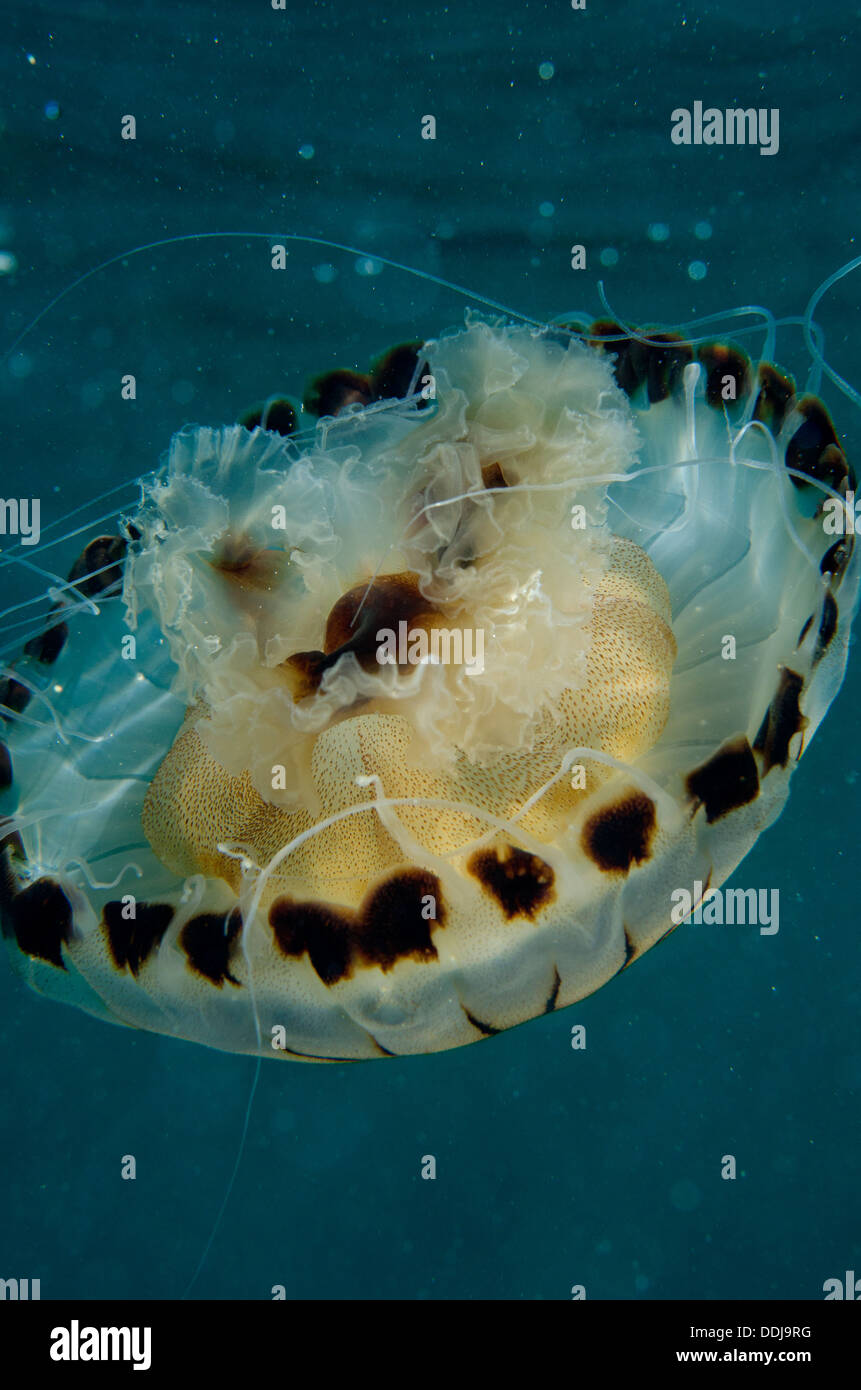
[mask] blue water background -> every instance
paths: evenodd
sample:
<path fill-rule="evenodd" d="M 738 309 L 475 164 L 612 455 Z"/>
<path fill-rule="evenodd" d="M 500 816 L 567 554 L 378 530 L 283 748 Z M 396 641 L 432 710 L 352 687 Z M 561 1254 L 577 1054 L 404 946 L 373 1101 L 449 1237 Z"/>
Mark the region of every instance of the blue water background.
<path fill-rule="evenodd" d="M 820 280 L 859 252 L 858 8 L 854 5 L 597 3 L 578 13 L 559 3 L 311 4 L 278 13 L 265 3 L 5 3 L 0 54 L 0 247 L 16 257 L 17 271 L 0 279 L 0 350 L 82 271 L 140 242 L 215 229 L 320 235 L 424 268 L 536 316 L 600 307 L 599 278 L 616 311 L 637 322 L 681 320 L 758 302 L 777 315 L 798 314 Z M 559 1299 L 583 1283 L 590 1298 L 818 1298 L 825 1279 L 861 1265 L 858 1174 L 859 978 L 857 718 L 861 673 L 857 663 L 796 777 L 790 806 L 733 877 L 737 885 L 780 889 L 781 932 L 686 926 L 589 1000 L 472 1048 L 412 1060 L 326 1068 L 264 1063 L 237 1185 L 196 1291 L 203 1298 L 266 1298 L 281 1283 L 290 1298 Z M 297 272 L 269 305 L 247 246 L 248 284 L 203 244 L 117 267 L 60 302 L 0 371 L 0 400 L 8 423 L 0 494 L 30 495 L 38 478 L 47 521 L 155 463 L 173 430 L 189 419 L 216 423 L 275 389 L 300 390 L 305 375 L 454 323 L 455 297 L 384 271 L 372 299 L 348 257 L 296 250 Z M 198 1263 L 233 1165 L 255 1063 L 165 1038 L 108 1027 L 28 994 L 7 969 L 0 970 L 1 1277 L 41 1278 L 43 1297 L 175 1298 Z M 669 112 L 695 102 L 780 109 L 780 152 L 673 147 Z M 821 306 L 829 357 L 846 377 L 861 382 L 860 279 L 848 277 Z M 163 390 L 120 410 L 114 381 L 143 343 Z M 833 391 L 827 399 L 860 458 L 858 411 Z M 784 360 L 801 372 L 806 359 L 789 333 Z M 569 269 L 572 244 L 587 245 L 588 270 Z M 137 141 L 118 139 L 124 113 L 137 116 Z M 437 141 L 420 140 L 420 117 L 436 114 Z M 720 1180 L 723 1154 L 737 1156 L 738 1180 Z M 571 1051 L 573 1024 L 587 1025 L 587 1051 Z M 119 1178 L 124 1154 L 137 1156 L 137 1180 Z M 437 1181 L 420 1178 L 424 1154 L 437 1156 Z M 339 272 L 328 285 L 312 274 L 324 262 Z"/>

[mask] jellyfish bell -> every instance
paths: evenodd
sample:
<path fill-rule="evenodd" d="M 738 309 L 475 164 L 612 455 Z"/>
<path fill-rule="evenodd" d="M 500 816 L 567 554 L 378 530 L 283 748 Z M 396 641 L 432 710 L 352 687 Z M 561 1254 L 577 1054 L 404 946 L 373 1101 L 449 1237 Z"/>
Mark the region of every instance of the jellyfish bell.
<path fill-rule="evenodd" d="M 168 422 L 136 407 L 137 433 L 124 418 L 130 480 L 59 525 L 43 525 L 39 546 L 0 554 L 5 574 L 37 585 L 2 614 L 0 916 L 13 963 L 35 990 L 107 1020 L 258 1056 L 337 1061 L 437 1051 L 479 1040 L 589 995 L 671 931 L 679 888 L 717 889 L 784 807 L 792 772 L 840 686 L 859 591 L 853 537 L 824 526 L 825 503 L 844 505 L 855 478 L 823 401 L 765 358 L 755 361 L 732 338 L 638 330 L 609 317 L 590 323 L 528 321 L 485 301 L 464 310 L 441 281 L 436 337 L 410 317 L 406 275 L 389 265 L 397 283 L 392 317 L 403 339 L 371 364 L 359 332 L 341 365 L 310 372 L 301 410 L 271 360 L 252 383 L 246 341 L 212 342 L 191 426 L 187 388 L 166 391 Z M 153 343 L 136 347 L 147 392 L 187 371 L 153 317 Z M 250 238 L 232 258 L 265 326 L 272 284 L 252 261 L 266 249 Z M 800 322 L 812 351 L 812 382 L 831 371 L 810 313 Z M 68 444 L 85 474 L 97 472 L 91 443 Z M 113 360 L 118 346 L 87 324 L 88 340 Z M 364 333 L 379 335 L 379 283 Z M 205 260 L 199 239 L 182 250 Z"/>

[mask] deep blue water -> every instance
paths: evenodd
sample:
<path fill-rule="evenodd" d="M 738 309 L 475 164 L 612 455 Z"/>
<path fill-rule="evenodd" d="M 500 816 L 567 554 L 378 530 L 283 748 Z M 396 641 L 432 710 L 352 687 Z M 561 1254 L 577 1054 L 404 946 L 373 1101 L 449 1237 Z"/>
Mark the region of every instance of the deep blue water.
<path fill-rule="evenodd" d="M 680 321 L 753 303 L 793 316 L 825 277 L 860 251 L 856 5 L 597 3 L 575 13 L 564 3 L 314 4 L 284 15 L 263 4 L 6 3 L 0 72 L 0 351 L 80 273 L 141 243 L 212 230 L 318 235 L 429 271 L 534 316 L 600 309 L 599 279 L 614 310 L 635 322 Z M 591 1298 L 818 1298 L 825 1279 L 861 1265 L 857 1169 L 859 1041 L 857 708 L 861 670 L 852 660 L 843 692 L 797 772 L 788 810 L 747 859 L 733 882 L 781 890 L 780 934 L 686 926 L 589 1000 L 472 1048 L 383 1065 L 263 1067 L 237 1183 L 196 1292 L 203 1298 L 266 1298 L 276 1283 L 292 1298 L 557 1299 L 582 1282 Z M 59 301 L 0 370 L 5 429 L 0 494 L 28 496 L 38 477 L 46 523 L 155 464 L 172 431 L 189 419 L 218 422 L 276 389 L 299 395 L 306 375 L 332 365 L 359 365 L 392 342 L 446 328 L 463 310 L 452 292 L 389 270 L 363 277 L 344 254 L 295 245 L 279 299 L 257 257 L 264 242 L 187 242 L 117 264 Z M 176 1297 L 202 1252 L 233 1165 L 255 1063 L 158 1036 L 112 1028 L 28 994 L 5 967 L 0 972 L 1 1277 L 41 1278 L 43 1297 Z M 670 111 L 694 103 L 780 109 L 780 151 L 671 145 Z M 838 283 L 820 308 L 830 361 L 853 383 L 861 381 L 858 275 Z M 147 388 L 130 408 L 116 402 L 117 365 L 133 359 Z M 836 392 L 826 393 L 850 448 L 861 445 L 858 412 Z M 800 337 L 787 330 L 780 359 L 803 372 Z M 721 1155 L 737 1155 L 739 1179 L 721 1181 Z M 570 270 L 572 244 L 587 245 L 588 269 Z M 587 1051 L 571 1051 L 572 1024 L 587 1025 Z M 120 1180 L 122 1155 L 137 1156 L 137 1181 Z M 421 1181 L 420 1159 L 436 1154 L 438 1180 Z M 420 118 L 437 116 L 437 140 L 420 139 Z M 119 139 L 124 114 L 136 115 L 137 140 Z"/>

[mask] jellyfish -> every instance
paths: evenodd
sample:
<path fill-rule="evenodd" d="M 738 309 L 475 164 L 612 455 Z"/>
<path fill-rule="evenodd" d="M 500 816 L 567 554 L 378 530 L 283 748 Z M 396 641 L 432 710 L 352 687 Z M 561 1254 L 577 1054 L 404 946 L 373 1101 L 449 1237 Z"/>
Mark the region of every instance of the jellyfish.
<path fill-rule="evenodd" d="M 32 989 L 105 1020 L 258 1057 L 339 1061 L 431 1053 L 479 1041 L 589 996 L 675 929 L 673 895 L 693 884 L 702 898 L 720 886 L 784 808 L 793 771 L 841 685 L 858 591 L 858 561 L 848 525 L 855 476 L 818 388 L 823 374 L 854 395 L 826 362 L 812 311 L 831 277 L 800 320 L 813 364 L 806 389 L 773 361 L 775 322 L 763 313 L 765 352 L 751 356 L 735 336 L 636 328 L 617 317 L 530 319 L 482 300 L 359 366 L 312 365 L 300 409 L 269 371 L 265 404 L 176 428 L 159 465 L 139 476 L 133 501 L 0 555 L 4 569 L 38 571 L 40 592 L 3 612 L 0 699 L 0 921 L 13 964 Z M 78 553 L 65 576 L 53 570 L 49 548 L 74 538 Z"/>

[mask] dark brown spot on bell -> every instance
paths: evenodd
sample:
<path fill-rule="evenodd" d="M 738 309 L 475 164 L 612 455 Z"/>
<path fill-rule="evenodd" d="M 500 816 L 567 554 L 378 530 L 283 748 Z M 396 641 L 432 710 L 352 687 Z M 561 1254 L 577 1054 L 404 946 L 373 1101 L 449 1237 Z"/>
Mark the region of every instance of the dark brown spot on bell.
<path fill-rule="evenodd" d="M 844 497 L 849 487 L 854 487 L 855 480 L 853 472 L 841 448 L 836 444 L 829 444 L 807 471 L 811 477 L 823 481 Z"/>
<path fill-rule="evenodd" d="M 733 405 L 746 397 L 751 388 L 751 377 L 750 364 L 746 354 L 733 345 L 716 342 L 699 346 L 697 355 L 706 372 L 705 391 L 707 403 L 714 408 L 721 409 L 725 406 L 732 413 Z M 732 384 L 732 391 L 728 398 L 724 391 L 730 389 L 728 378 Z"/>
<path fill-rule="evenodd" d="M 292 692 L 295 702 L 304 699 L 316 693 L 326 672 L 333 663 L 321 651 L 308 651 L 294 654 L 281 664 L 293 677 Z"/>
<path fill-rule="evenodd" d="M 786 447 L 785 458 L 787 467 L 798 471 L 813 479 L 826 482 L 836 490 L 848 477 L 849 471 L 845 456 L 839 446 L 828 411 L 817 397 L 805 396 L 794 405 L 797 413 L 803 417 L 802 422 L 794 432 Z M 794 484 L 799 487 L 806 486 L 801 478 L 793 477 Z"/>
<path fill-rule="evenodd" d="M 356 914 L 323 904 L 308 902 L 296 902 L 285 896 L 276 900 L 270 909 L 269 918 L 276 942 L 285 957 L 298 959 L 307 953 L 312 966 L 324 984 L 331 985 L 352 975 L 353 951 L 351 932 Z"/>
<path fill-rule="evenodd" d="M 440 881 L 435 875 L 417 868 L 396 872 L 372 890 L 362 904 L 356 926 L 356 943 L 358 951 L 365 960 L 388 970 L 399 960 L 410 957 L 420 961 L 430 961 L 438 956 L 431 939 L 431 926 L 445 926 L 445 910 L 442 904 Z"/>
<path fill-rule="evenodd" d="M 755 406 L 753 418 L 764 423 L 774 437 L 779 433 L 789 406 L 795 394 L 795 384 L 792 378 L 780 372 L 771 364 L 763 362 L 759 364 L 758 375 L 760 387 Z"/>
<path fill-rule="evenodd" d="M 494 462 L 482 466 L 481 473 L 484 486 L 489 489 L 496 488 L 507 488 L 509 485 L 506 479 L 501 466 L 498 462 Z"/>
<path fill-rule="evenodd" d="M 617 324 L 611 321 L 596 321 L 591 328 L 590 346 L 596 347 L 610 354 L 615 354 L 614 375 L 619 386 L 631 398 L 646 382 L 649 372 L 649 359 L 646 345 L 628 338 L 624 330 Z"/>
<path fill-rule="evenodd" d="M 68 637 L 68 629 L 66 624 L 61 622 L 28 641 L 24 648 L 25 654 L 46 665 L 53 664 L 61 653 Z"/>
<path fill-rule="evenodd" d="M 398 871 L 369 891 L 358 910 L 313 902 L 295 901 L 285 896 L 275 900 L 268 916 L 278 946 L 284 956 L 298 959 L 307 953 L 313 968 L 326 986 L 351 976 L 357 964 L 377 965 L 386 973 L 400 960 L 410 958 L 425 962 L 438 958 L 431 937 L 431 928 L 445 926 L 446 915 L 438 877 L 419 868 Z"/>
<path fill-rule="evenodd" d="M 854 545 L 854 539 L 850 536 L 842 538 L 833 544 L 823 557 L 820 563 L 820 573 L 830 576 L 833 581 L 840 581 L 851 557 Z"/>
<path fill-rule="evenodd" d="M 101 536 L 89 543 L 70 571 L 67 579 L 85 596 L 91 598 L 122 583 L 123 574 L 121 562 L 125 556 L 127 545 L 125 538 L 118 536 Z"/>
<path fill-rule="evenodd" d="M 838 627 L 839 612 L 837 603 L 831 592 L 826 592 L 823 601 L 823 609 L 817 636 L 816 645 L 813 656 L 813 664 L 816 665 L 821 659 L 833 639 Z"/>
<path fill-rule="evenodd" d="M 555 875 L 551 866 L 534 854 L 512 847 L 475 851 L 467 865 L 468 871 L 479 881 L 485 891 L 496 900 L 508 920 L 521 916 L 532 919 L 539 910 L 553 900 Z"/>
<path fill-rule="evenodd" d="M 587 821 L 582 832 L 581 843 L 585 853 L 604 871 L 627 873 L 633 864 L 643 862 L 650 857 L 652 840 L 656 827 L 656 809 L 651 799 L 642 792 L 636 791 L 625 796 L 620 801 L 593 814 Z"/>
<path fill-rule="evenodd" d="M 0 740 L 0 790 L 8 789 L 12 785 L 13 779 L 12 761 L 8 747 L 4 741 Z"/>
<path fill-rule="evenodd" d="M 59 884 L 49 878 L 36 881 L 15 895 L 6 911 L 10 919 L 11 933 L 16 939 L 19 949 L 28 956 L 41 959 L 61 969 L 67 969 L 62 954 L 62 945 L 70 943 L 74 936 L 71 904 Z"/>
<path fill-rule="evenodd" d="M 707 822 L 713 823 L 729 813 L 753 801 L 759 793 L 759 777 L 755 759 L 747 738 L 741 735 L 724 743 L 713 756 L 689 774 L 686 784 L 689 795 L 704 806 Z"/>
<path fill-rule="evenodd" d="M 425 627 L 437 610 L 421 592 L 417 575 L 411 572 L 379 577 L 370 585 L 359 585 L 343 594 L 333 607 L 327 620 L 323 651 L 296 652 L 285 660 L 283 666 L 295 672 L 298 678 L 294 694 L 296 700 L 316 692 L 326 671 L 348 652 L 352 652 L 365 671 L 378 671 L 377 651 L 380 645 L 376 634 L 382 629 L 389 629 L 397 633 L 399 621 L 405 621 L 412 627 Z"/>
<path fill-rule="evenodd" d="M 28 687 L 12 677 L 0 678 L 0 710 L 5 709 L 12 712 L 21 713 L 26 709 L 32 697 L 32 693 Z"/>
<path fill-rule="evenodd" d="M 627 333 L 619 324 L 609 320 L 595 320 L 588 330 L 588 345 L 596 350 L 614 353 L 618 350 L 619 345 L 629 341 Z M 559 325 L 567 329 L 573 326 L 569 324 Z"/>
<path fill-rule="evenodd" d="M 377 399 L 407 398 L 414 379 L 421 385 L 421 378 L 431 372 L 427 361 L 419 363 L 419 355 L 424 345 L 421 341 L 394 346 L 372 363 L 371 380 L 374 394 Z"/>
<path fill-rule="evenodd" d="M 799 698 L 804 686 L 803 676 L 783 666 L 777 691 L 767 711 L 753 745 L 755 751 L 761 754 L 766 774 L 776 765 L 786 767 L 789 756 L 789 745 L 793 736 L 805 729 L 808 721 L 800 711 Z"/>
<path fill-rule="evenodd" d="M 652 334 L 650 344 L 644 345 L 647 355 L 647 389 L 650 403 L 657 403 L 666 399 L 675 392 L 682 378 L 684 367 L 693 360 L 693 349 L 680 335 L 668 333 Z"/>
<path fill-rule="evenodd" d="M 259 428 L 287 437 L 295 432 L 297 421 L 296 410 L 287 398 L 276 398 L 259 407 L 252 408 L 241 417 L 240 424 L 250 430 Z"/>
<path fill-rule="evenodd" d="M 142 966 L 158 947 L 174 916 L 175 910 L 168 904 L 150 904 L 138 902 L 134 904 L 134 918 L 128 918 L 123 915 L 131 910 L 131 906 L 115 900 L 105 903 L 103 916 L 108 946 L 115 965 L 120 970 L 128 968 L 133 976 L 137 976 Z"/>
<path fill-rule="evenodd" d="M 242 917 L 239 908 L 234 908 L 229 914 L 209 913 L 199 915 L 185 924 L 179 935 L 179 946 L 185 952 L 189 965 L 195 972 L 220 988 L 226 980 L 237 987 L 240 983 L 229 970 L 242 927 Z"/>
<path fill-rule="evenodd" d="M 350 405 L 366 406 L 374 400 L 374 390 L 370 377 L 349 369 L 335 369 L 317 377 L 306 390 L 303 400 L 305 410 L 317 417 L 336 416 Z"/>
<path fill-rule="evenodd" d="M 649 338 L 647 342 L 629 337 L 621 326 L 611 321 L 595 321 L 590 331 L 590 346 L 615 355 L 614 373 L 619 386 L 631 398 L 645 383 L 650 404 L 667 399 L 676 390 L 682 378 L 684 368 L 693 358 L 693 351 L 689 343 L 678 334 L 658 332 L 642 335 Z"/>
<path fill-rule="evenodd" d="M 625 944 L 625 956 L 624 961 L 620 969 L 623 970 L 635 959 L 637 954 L 636 947 L 631 937 L 627 928 L 623 925 Z"/>

